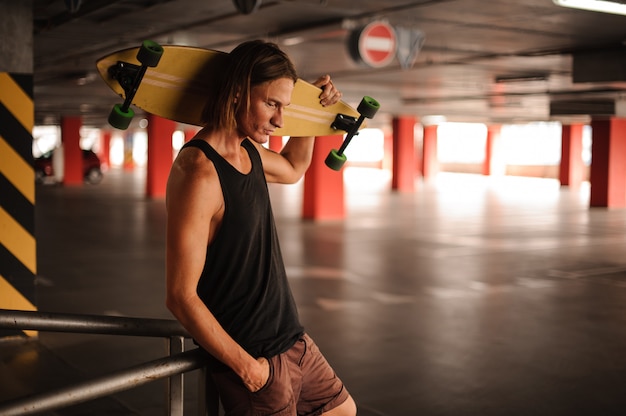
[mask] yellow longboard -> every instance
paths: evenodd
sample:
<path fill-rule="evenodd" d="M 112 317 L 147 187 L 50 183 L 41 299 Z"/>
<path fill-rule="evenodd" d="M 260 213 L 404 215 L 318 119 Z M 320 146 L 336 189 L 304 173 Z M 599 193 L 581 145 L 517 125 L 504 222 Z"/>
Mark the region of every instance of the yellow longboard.
<path fill-rule="evenodd" d="M 201 125 L 201 115 L 205 104 L 212 95 L 220 72 L 224 70 L 227 53 L 212 50 L 192 47 L 167 45 L 162 47 L 163 52 L 156 65 L 147 68 L 132 100 L 132 104 L 146 112 L 179 122 L 194 125 Z M 285 126 L 275 131 L 275 135 L 288 136 L 320 136 L 342 134 L 346 132 L 331 127 L 339 113 L 357 119 L 360 113 L 342 101 L 325 108 L 319 102 L 320 89 L 305 81 L 298 80 L 293 91 L 291 105 L 285 108 L 283 119 Z M 137 57 L 140 48 L 130 48 L 113 53 L 98 60 L 96 65 L 100 74 L 109 87 L 123 98 L 129 94 L 120 83 L 120 65 L 125 68 L 127 78 L 142 65 Z"/>

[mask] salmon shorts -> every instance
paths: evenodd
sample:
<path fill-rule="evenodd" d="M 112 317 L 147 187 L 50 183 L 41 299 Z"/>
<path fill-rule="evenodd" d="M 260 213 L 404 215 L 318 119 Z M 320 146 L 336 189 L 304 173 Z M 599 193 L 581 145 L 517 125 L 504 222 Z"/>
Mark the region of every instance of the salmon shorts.
<path fill-rule="evenodd" d="M 215 372 L 211 374 L 218 391 L 226 416 L 316 416 L 335 408 L 347 400 L 349 394 L 314 342 L 308 335 L 304 334 L 290 350 L 269 359 L 270 373 L 267 383 L 257 392 L 250 392 L 245 386 L 242 381 L 233 371 Z"/>

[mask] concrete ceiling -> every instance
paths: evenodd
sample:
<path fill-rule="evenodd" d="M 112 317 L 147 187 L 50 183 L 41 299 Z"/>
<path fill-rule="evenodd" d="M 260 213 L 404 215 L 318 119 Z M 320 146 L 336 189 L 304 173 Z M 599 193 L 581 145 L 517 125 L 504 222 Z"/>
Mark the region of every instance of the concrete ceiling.
<path fill-rule="evenodd" d="M 95 60 L 121 48 L 137 46 L 146 38 L 165 44 L 181 44 L 228 51 L 241 41 L 260 38 L 277 42 L 291 55 L 302 78 L 311 80 L 324 73 L 330 73 L 348 101 L 357 105 L 363 95 L 371 95 L 381 103 L 381 110 L 375 121 L 384 124 L 394 115 L 445 116 L 447 120 L 498 123 L 537 121 L 566 117 L 585 118 L 590 114 L 613 114 L 616 100 L 626 97 L 626 17 L 559 7 L 549 0 L 263 0 L 259 9 L 250 14 L 241 14 L 231 0 L 85 0 L 77 11 L 70 13 L 65 0 L 34 0 L 35 110 L 37 124 L 56 124 L 62 115 L 82 115 L 86 126 L 104 127 L 111 106 L 121 100 L 104 85 L 95 71 Z M 413 65 L 406 70 L 396 58 L 384 68 L 365 67 L 352 59 L 347 46 L 351 31 L 373 20 L 383 20 L 406 33 L 424 33 L 425 41 Z"/>

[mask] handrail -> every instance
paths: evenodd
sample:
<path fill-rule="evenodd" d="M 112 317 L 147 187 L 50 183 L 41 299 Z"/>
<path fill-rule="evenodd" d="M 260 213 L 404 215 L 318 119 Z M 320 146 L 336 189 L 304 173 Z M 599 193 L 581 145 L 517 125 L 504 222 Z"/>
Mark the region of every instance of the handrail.
<path fill-rule="evenodd" d="M 54 313 L 0 309 L 0 328 L 7 329 L 30 330 L 91 334 L 122 335 L 145 337 L 165 337 L 178 336 L 189 338 L 191 337 L 178 321 L 162 319 L 121 317 L 113 316 L 87 315 Z"/>
<path fill-rule="evenodd" d="M 204 366 L 206 360 L 203 356 L 203 351 L 197 348 L 180 354 L 155 360 L 101 377 L 60 389 L 6 402 L 0 404 L 0 416 L 7 416 L 22 415 L 51 410 L 61 407 L 72 405 L 109 395 L 145 384 L 155 380 L 198 369 Z"/>
<path fill-rule="evenodd" d="M 169 396 L 169 415 L 183 415 L 182 373 L 205 367 L 206 359 L 202 350 L 198 349 L 184 352 L 183 339 L 191 337 L 178 321 L 173 320 L 108 316 L 53 313 L 0 309 L 0 329 L 27 330 L 92 334 L 169 338 L 169 350 L 170 356 L 152 361 L 69 387 L 6 402 L 0 404 L 0 416 L 21 415 L 44 411 L 79 403 L 129 389 L 161 378 L 170 377 Z M 198 415 L 217 415 L 217 403 L 212 403 L 202 400 L 199 404 Z M 205 384 L 205 375 L 203 371 L 199 385 L 199 395 L 209 400 Z"/>

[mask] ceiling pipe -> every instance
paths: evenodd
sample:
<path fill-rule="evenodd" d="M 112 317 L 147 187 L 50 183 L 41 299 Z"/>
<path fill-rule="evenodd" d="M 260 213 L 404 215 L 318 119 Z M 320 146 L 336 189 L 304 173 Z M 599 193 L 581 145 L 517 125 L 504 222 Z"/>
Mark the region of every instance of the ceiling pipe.
<path fill-rule="evenodd" d="M 83 0 L 64 0 L 68 11 L 50 17 L 46 19 L 35 19 L 34 34 L 37 35 L 43 32 L 48 31 L 83 17 L 117 5 L 126 1 L 124 0 L 91 0 L 83 4 Z M 160 2 L 167 2 L 172 0 L 160 0 Z"/>
<path fill-rule="evenodd" d="M 240 13 L 247 15 L 253 13 L 258 10 L 261 5 L 262 0 L 233 0 L 234 5 Z"/>
<path fill-rule="evenodd" d="M 66 7 L 71 14 L 77 13 L 82 4 L 82 0 L 65 0 L 65 3 Z"/>

